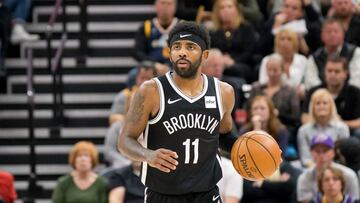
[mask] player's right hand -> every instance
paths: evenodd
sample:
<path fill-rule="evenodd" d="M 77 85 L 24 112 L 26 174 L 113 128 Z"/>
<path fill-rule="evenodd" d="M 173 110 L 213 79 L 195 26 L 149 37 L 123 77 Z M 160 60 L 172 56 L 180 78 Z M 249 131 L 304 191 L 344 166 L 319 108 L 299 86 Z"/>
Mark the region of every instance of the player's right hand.
<path fill-rule="evenodd" d="M 178 157 L 177 153 L 168 149 L 160 148 L 147 154 L 146 161 L 147 161 L 149 165 L 162 171 L 168 173 L 172 170 L 175 170 L 177 165 L 178 165 L 178 161 L 176 160 Z"/>

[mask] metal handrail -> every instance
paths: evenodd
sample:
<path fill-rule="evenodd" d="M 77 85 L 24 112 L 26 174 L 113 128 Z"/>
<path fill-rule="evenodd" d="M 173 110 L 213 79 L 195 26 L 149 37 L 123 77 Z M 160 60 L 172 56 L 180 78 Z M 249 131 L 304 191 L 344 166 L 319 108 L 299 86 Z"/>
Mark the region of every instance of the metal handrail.
<path fill-rule="evenodd" d="M 53 27 L 54 24 L 57 16 L 58 16 L 59 11 L 62 1 L 63 0 L 56 0 L 54 8 L 51 14 L 49 19 L 48 24 L 49 27 Z"/>
<path fill-rule="evenodd" d="M 61 58 L 62 58 L 63 51 L 65 46 L 65 43 L 67 39 L 67 34 L 65 33 L 63 33 L 61 39 L 60 43 L 57 49 L 53 60 L 52 59 L 51 70 L 54 74 L 55 73 L 58 71 Z"/>
<path fill-rule="evenodd" d="M 59 137 L 60 133 L 60 125 L 62 124 L 63 112 L 63 94 L 62 69 L 61 64 L 65 45 L 67 38 L 67 32 L 66 25 L 67 21 L 66 14 L 66 0 L 56 0 L 54 8 L 48 20 L 46 36 L 47 36 L 47 54 L 48 68 L 49 72 L 52 76 L 53 80 L 52 84 L 53 100 L 53 123 L 50 129 L 50 137 Z M 61 6 L 62 6 L 62 17 L 63 31 L 59 45 L 54 53 L 52 49 L 51 45 L 53 38 L 53 28 Z"/>

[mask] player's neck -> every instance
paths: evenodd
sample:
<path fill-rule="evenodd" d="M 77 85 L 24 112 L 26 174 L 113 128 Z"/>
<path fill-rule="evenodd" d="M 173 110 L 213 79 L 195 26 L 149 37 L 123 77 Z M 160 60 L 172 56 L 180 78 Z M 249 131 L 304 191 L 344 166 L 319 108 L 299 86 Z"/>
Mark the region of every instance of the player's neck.
<path fill-rule="evenodd" d="M 197 73 L 195 77 L 193 78 L 184 78 L 180 76 L 175 73 L 171 74 L 171 75 L 176 85 L 182 92 L 191 97 L 195 97 L 201 93 L 204 87 L 203 83 L 204 85 L 203 76 L 200 74 L 202 73 Z"/>

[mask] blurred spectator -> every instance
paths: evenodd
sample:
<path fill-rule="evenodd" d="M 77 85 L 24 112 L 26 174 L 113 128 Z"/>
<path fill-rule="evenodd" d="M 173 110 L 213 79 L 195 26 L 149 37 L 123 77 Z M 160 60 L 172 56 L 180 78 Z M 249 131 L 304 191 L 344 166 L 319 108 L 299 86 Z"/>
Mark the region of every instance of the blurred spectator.
<path fill-rule="evenodd" d="M 123 120 L 126 113 L 129 105 L 129 101 L 133 94 L 137 89 L 144 81 L 149 80 L 158 74 L 155 68 L 155 63 L 154 63 L 150 61 L 142 61 L 138 66 L 133 73 L 129 73 L 130 83 L 129 87 L 124 89 L 118 93 L 113 102 L 111 108 L 111 113 L 109 118 L 109 122 L 111 125 L 114 121 Z"/>
<path fill-rule="evenodd" d="M 328 10 L 330 6 L 331 0 L 303 0 L 305 5 L 309 5 L 311 2 L 311 5 L 313 8 L 317 13 L 322 14 L 323 12 L 323 10 Z M 272 12 L 274 13 L 279 12 L 282 6 L 283 2 L 282 0 L 274 0 L 274 3 L 272 8 Z"/>
<path fill-rule="evenodd" d="M 145 186 L 141 182 L 139 177 L 140 173 L 141 163 L 142 162 L 132 161 L 131 165 L 119 168 L 112 168 L 106 171 L 103 175 L 108 181 L 109 185 L 109 203 L 144 203 L 144 196 Z"/>
<path fill-rule="evenodd" d="M 209 56 L 207 60 L 203 62 L 201 66 L 202 70 L 203 73 L 209 76 L 215 77 L 219 79 L 232 85 L 235 91 L 235 108 L 242 108 L 242 105 L 245 99 L 243 94 L 242 87 L 246 82 L 242 79 L 237 77 L 229 76 L 224 76 L 223 73 L 225 66 L 224 56 L 220 50 L 216 48 L 213 48 L 209 50 Z"/>
<path fill-rule="evenodd" d="M 14 185 L 14 178 L 12 174 L 8 172 L 4 171 L 0 171 L 0 202 L 9 203 L 14 203 L 17 198 L 17 194 Z"/>
<path fill-rule="evenodd" d="M 298 177 L 302 171 L 293 167 L 290 163 L 285 161 L 281 163 L 279 170 L 275 172 L 273 176 L 269 178 L 262 181 L 250 181 L 244 180 L 244 196 L 242 202 L 247 203 L 277 203 L 281 202 L 292 203 L 296 202 L 296 185 Z"/>
<path fill-rule="evenodd" d="M 95 166 L 98 164 L 99 158 L 98 152 L 95 145 L 93 143 L 86 141 L 80 141 L 74 145 L 69 155 L 69 164 L 75 169 L 70 173 L 66 175 L 59 178 L 55 189 L 52 195 L 52 203 L 65 203 L 69 202 L 84 203 L 107 203 L 107 194 L 108 196 L 107 187 L 107 183 L 104 177 L 98 176 L 94 171 Z"/>
<path fill-rule="evenodd" d="M 312 165 L 313 161 L 311 157 L 310 150 L 311 141 L 313 137 L 320 134 L 325 135 L 331 137 L 333 141 L 349 137 L 349 128 L 339 118 L 335 104 L 331 94 L 328 90 L 322 88 L 317 90 L 312 94 L 310 103 L 309 108 L 309 122 L 301 126 L 298 132 L 297 138 L 298 140 L 298 147 L 300 154 L 300 158 L 303 166 L 308 167 Z"/>
<path fill-rule="evenodd" d="M 7 7 L 3 4 L 1 0 L 0 1 L 0 93 L 5 93 L 7 89 L 6 86 L 7 85 L 6 78 L 6 73 L 5 60 L 7 53 L 7 48 L 10 40 L 11 28 L 11 14 Z"/>
<path fill-rule="evenodd" d="M 311 154 L 314 161 L 315 165 L 309 169 L 304 171 L 299 177 L 297 184 L 297 201 L 303 203 L 307 203 L 314 199 L 319 191 L 317 181 L 319 174 L 326 168 L 330 166 L 337 169 L 341 170 L 345 177 L 345 181 L 344 192 L 350 195 L 355 199 L 359 199 L 359 184 L 358 180 L 354 171 L 347 167 L 336 163 L 332 161 L 335 155 L 334 148 L 334 143 L 331 137 L 322 135 L 317 136 L 312 138 L 310 148 L 311 146 Z"/>
<path fill-rule="evenodd" d="M 117 151 L 117 139 L 120 131 L 123 125 L 123 121 L 125 118 L 131 99 L 133 95 L 141 84 L 147 80 L 149 80 L 155 76 L 156 76 L 156 72 L 155 67 L 153 62 L 148 61 L 144 61 L 136 68 L 135 77 L 135 84 L 128 88 L 124 89 L 118 93 L 113 102 L 111 108 L 111 113 L 109 118 L 110 126 L 105 137 L 104 143 L 105 147 L 104 152 L 104 157 L 109 163 L 113 167 L 118 168 L 128 166 L 131 162 L 125 157 Z"/>
<path fill-rule="evenodd" d="M 266 23 L 263 26 L 260 33 L 260 38 L 259 47 L 260 51 L 263 56 L 267 55 L 273 52 L 274 42 L 274 37 L 280 30 L 285 29 L 289 29 L 294 31 L 298 34 L 299 46 L 299 52 L 306 55 L 314 50 L 316 50 L 318 46 L 320 46 L 318 33 L 320 24 L 320 17 L 318 13 L 312 7 L 308 1 L 307 4 L 303 4 L 302 0 L 284 0 L 282 6 L 281 11 L 270 17 Z"/>
<path fill-rule="evenodd" d="M 295 88 L 297 92 L 298 98 L 303 99 L 305 91 L 304 85 L 302 83 L 305 72 L 305 66 L 307 62 L 307 58 L 304 56 L 298 53 L 299 46 L 298 35 L 293 31 L 287 29 L 283 29 L 276 34 L 275 39 L 275 49 L 274 51 L 282 56 L 284 65 L 283 76 L 282 75 L 283 82 L 291 87 Z M 266 56 L 262 61 L 260 66 L 259 77 L 259 83 L 263 84 L 267 83 L 268 79 L 266 65 L 268 60 L 270 56 Z"/>
<path fill-rule="evenodd" d="M 195 21 L 198 23 L 203 23 L 208 20 L 211 20 L 211 13 L 213 2 L 212 0 L 177 0 L 176 11 L 176 16 L 180 19 L 182 19 L 190 21 Z"/>
<path fill-rule="evenodd" d="M 341 170 L 331 167 L 329 167 L 325 169 L 319 174 L 318 180 L 317 178 L 318 190 L 320 191 L 311 203 L 336 203 L 334 202 L 343 203 L 358 203 L 358 201 L 356 200 L 351 196 L 345 193 L 344 192 L 346 181 L 344 176 Z"/>
<path fill-rule="evenodd" d="M 300 124 L 300 104 L 299 99 L 296 93 L 295 89 L 286 85 L 286 75 L 284 78 L 284 62 L 282 56 L 278 54 L 273 54 L 267 57 L 265 66 L 267 75 L 266 78 L 266 83 L 260 85 L 259 83 L 254 83 L 250 95 L 250 99 L 258 95 L 265 95 L 269 97 L 274 102 L 275 107 L 278 111 L 278 117 L 282 123 L 286 125 L 292 136 L 290 136 L 291 143 L 296 144 L 296 130 Z"/>
<path fill-rule="evenodd" d="M 360 179 L 360 141 L 359 139 L 354 137 L 350 137 L 350 138 L 338 140 L 335 148 L 336 156 L 339 162 L 344 165 L 354 170 L 354 172 L 358 174 L 358 175 Z"/>
<path fill-rule="evenodd" d="M 169 56 L 169 52 L 167 43 L 168 35 L 170 31 L 176 24 L 179 20 L 175 17 L 176 5 L 176 0 L 155 0 L 155 8 L 156 16 L 155 18 L 146 20 L 139 28 L 135 35 L 135 45 L 134 49 L 135 53 L 134 57 L 138 61 L 150 60 L 151 61 L 156 62 L 156 69 L 168 69 L 170 63 Z"/>
<path fill-rule="evenodd" d="M 39 39 L 39 35 L 30 34 L 25 30 L 24 25 L 26 23 L 27 17 L 29 13 L 31 4 L 31 0 L 4 0 L 4 3 L 11 12 L 13 15 L 13 27 L 11 37 L 11 42 L 13 43 L 17 43 L 25 41 L 34 41 Z"/>
<path fill-rule="evenodd" d="M 327 16 L 335 18 L 339 20 L 343 26 L 345 30 L 345 41 L 346 41 L 355 45 L 360 46 L 360 17 L 356 12 L 356 3 L 351 0 L 332 0 L 332 2 L 331 7 Z"/>
<path fill-rule="evenodd" d="M 321 33 L 321 39 L 324 44 L 324 46 L 320 48 L 309 57 L 308 62 L 306 66 L 305 78 L 305 85 L 307 89 L 311 89 L 310 88 L 320 84 L 325 81 L 324 71 L 326 62 L 328 57 L 333 56 L 340 56 L 346 58 L 349 63 L 349 83 L 360 88 L 360 70 L 359 66 L 360 62 L 360 48 L 357 47 L 344 41 L 345 35 L 344 29 L 342 25 L 338 20 L 330 18 L 324 21 L 322 26 Z"/>
<path fill-rule="evenodd" d="M 223 72 L 225 68 L 225 64 L 224 57 L 222 53 L 219 49 L 215 48 L 213 48 L 209 50 L 209 55 L 207 60 L 203 62 L 202 67 L 202 72 L 207 75 L 210 76 L 215 77 L 219 79 L 222 79 L 223 77 Z"/>
<path fill-rule="evenodd" d="M 242 11 L 246 20 L 252 23 L 252 25 L 257 26 L 261 24 L 263 22 L 264 18 L 263 14 L 260 11 L 260 9 L 257 0 L 238 0 L 240 7 L 240 8 Z"/>
<path fill-rule="evenodd" d="M 311 96 L 318 89 L 322 88 L 326 88 L 331 94 L 335 102 L 338 113 L 342 120 L 347 124 L 351 131 L 351 134 L 360 137 L 360 104 L 360 89 L 355 86 L 348 84 L 347 77 L 348 79 L 348 64 L 345 58 L 336 56 L 334 57 L 328 57 L 325 67 L 325 83 L 323 83 L 310 89 L 307 94 L 304 104 L 302 119 L 303 123 L 308 122 L 308 108 Z"/>
<path fill-rule="evenodd" d="M 220 49 L 224 55 L 224 57 L 226 68 L 224 71 L 224 75 L 230 75 L 245 79 L 248 84 L 253 81 L 256 74 L 254 69 L 250 68 L 252 61 L 252 56 L 255 49 L 256 39 L 256 35 L 255 31 L 251 25 L 245 21 L 242 13 L 236 0 L 219 0 L 215 2 L 213 9 L 213 16 L 214 30 L 210 32 L 211 38 L 211 47 Z"/>
<path fill-rule="evenodd" d="M 223 178 L 216 184 L 219 188 L 219 192 L 223 203 L 239 203 L 243 195 L 243 178 L 237 172 L 234 168 L 231 161 L 227 158 L 223 156 L 222 155 L 221 159 Z"/>
<path fill-rule="evenodd" d="M 241 128 L 239 134 L 242 135 L 242 134 L 252 130 L 261 130 L 265 131 L 274 137 L 274 138 L 278 143 L 282 151 L 285 152 L 288 144 L 289 133 L 285 126 L 281 123 L 277 116 L 279 112 L 275 108 L 273 103 L 269 97 L 262 95 L 258 95 L 251 99 L 247 114 L 248 118 L 248 122 Z"/>
<path fill-rule="evenodd" d="M 117 149 L 116 147 L 117 143 L 117 139 L 120 132 L 123 126 L 123 121 L 121 120 L 117 120 L 112 123 L 107 132 L 105 137 L 104 146 L 104 158 L 109 164 L 112 168 L 120 168 L 125 167 L 131 164 L 131 161 L 120 153 Z"/>

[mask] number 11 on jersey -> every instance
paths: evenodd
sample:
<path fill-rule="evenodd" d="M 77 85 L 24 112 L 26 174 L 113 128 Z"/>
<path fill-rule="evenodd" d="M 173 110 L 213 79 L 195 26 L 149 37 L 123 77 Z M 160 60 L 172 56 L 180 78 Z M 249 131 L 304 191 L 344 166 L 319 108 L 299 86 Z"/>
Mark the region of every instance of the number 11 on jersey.
<path fill-rule="evenodd" d="M 192 143 L 190 139 L 187 139 L 182 143 L 185 147 L 185 164 L 189 164 L 190 160 L 191 147 L 190 144 L 190 142 L 193 147 L 193 151 L 194 155 L 193 164 L 197 164 L 198 160 L 198 156 L 199 140 L 197 137 Z"/>

